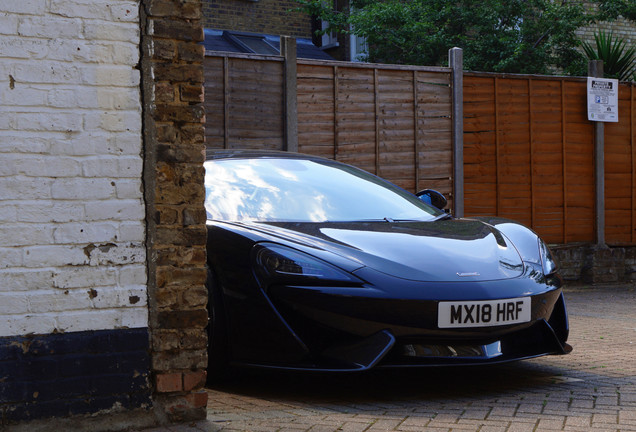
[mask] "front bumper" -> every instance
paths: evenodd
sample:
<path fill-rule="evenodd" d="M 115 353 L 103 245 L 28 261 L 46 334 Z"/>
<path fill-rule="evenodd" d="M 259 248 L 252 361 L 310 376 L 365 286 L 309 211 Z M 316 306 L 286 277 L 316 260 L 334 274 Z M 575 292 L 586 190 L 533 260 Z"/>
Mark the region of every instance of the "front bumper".
<path fill-rule="evenodd" d="M 309 351 L 304 361 L 275 366 L 290 369 L 360 371 L 381 367 L 415 367 L 493 364 L 553 354 L 568 354 L 572 348 L 566 343 L 569 331 L 564 297 L 560 288 L 548 287 L 542 292 L 532 295 L 532 317 L 530 322 L 504 326 L 475 328 L 441 329 L 437 327 L 437 301 L 409 299 L 405 300 L 359 297 L 351 295 L 335 295 L 314 289 L 307 291 L 298 287 L 282 287 L 270 291 L 271 298 L 285 324 L 300 338 Z"/>

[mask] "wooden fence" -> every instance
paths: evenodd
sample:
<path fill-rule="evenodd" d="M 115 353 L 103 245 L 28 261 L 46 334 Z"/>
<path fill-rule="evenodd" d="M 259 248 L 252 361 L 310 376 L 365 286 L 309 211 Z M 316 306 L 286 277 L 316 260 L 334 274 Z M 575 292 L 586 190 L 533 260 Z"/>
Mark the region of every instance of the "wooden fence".
<path fill-rule="evenodd" d="M 532 227 L 550 243 L 564 244 L 595 241 L 594 127 L 586 115 L 586 83 L 584 79 L 474 73 L 466 73 L 463 78 L 464 120 L 463 175 L 464 212 L 466 216 L 488 214 L 512 218 Z M 453 168 L 452 69 L 314 61 L 298 59 L 296 79 L 298 151 L 340 160 L 378 174 L 411 191 L 429 187 L 442 191 L 449 199 L 451 208 L 455 197 Z M 283 57 L 209 52 L 205 60 L 206 144 L 208 148 L 256 148 L 285 149 L 288 115 L 285 102 L 285 66 Z M 619 95 L 619 123 L 607 123 L 605 130 L 605 237 L 608 244 L 636 244 L 636 85 L 621 84 Z"/>
<path fill-rule="evenodd" d="M 207 55 L 204 62 L 206 124 L 205 131 L 207 148 L 246 148 L 283 149 L 284 138 L 284 73 L 283 58 L 276 56 Z"/>
<path fill-rule="evenodd" d="M 531 226 L 550 243 L 595 242 L 594 126 L 587 118 L 586 81 L 582 79 L 466 73 L 464 77 L 464 138 L 465 214 L 493 214 L 514 219 Z M 635 124 L 636 99 L 633 85 L 621 84 L 619 91 L 619 123 L 605 123 L 605 237 L 608 244 L 631 244 L 636 242 L 636 229 Z"/>
<path fill-rule="evenodd" d="M 451 68 L 415 67 L 301 60 L 297 62 L 297 109 L 298 151 L 343 161 L 377 174 L 411 191 L 426 187 L 437 188 L 453 200 L 451 101 Z M 206 147 L 211 148 L 256 148 L 285 149 L 285 114 L 284 96 L 284 61 L 283 57 L 257 56 L 224 53 L 207 55 L 205 60 L 206 122 Z"/>

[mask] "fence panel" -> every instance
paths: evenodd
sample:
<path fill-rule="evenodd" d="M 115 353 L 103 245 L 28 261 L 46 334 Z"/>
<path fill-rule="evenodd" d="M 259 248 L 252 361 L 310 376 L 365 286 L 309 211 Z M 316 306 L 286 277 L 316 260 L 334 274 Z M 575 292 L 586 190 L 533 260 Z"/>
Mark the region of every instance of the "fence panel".
<path fill-rule="evenodd" d="M 566 209 L 566 215 L 564 221 L 564 231 L 561 243 L 584 242 L 595 242 L 595 192 L 594 169 L 594 130 L 592 122 L 587 120 L 587 94 L 585 81 L 568 81 L 563 81 L 564 89 L 563 103 L 564 119 L 564 139 L 563 143 L 565 190 L 564 204 Z"/>
<path fill-rule="evenodd" d="M 464 76 L 464 125 L 465 215 L 493 214 L 517 220 L 532 227 L 550 243 L 595 242 L 594 124 L 587 120 L 587 93 L 585 80 L 578 79 L 470 73 Z M 610 244 L 635 243 L 636 210 L 635 205 L 636 182 L 634 174 L 635 107 L 634 85 L 621 84 L 619 95 L 620 123 L 606 123 L 605 146 L 606 241 Z"/>
<path fill-rule="evenodd" d="M 417 110 L 416 114 L 417 128 L 417 185 L 416 189 L 431 188 L 444 192 L 449 198 L 449 208 L 453 208 L 454 197 L 451 192 L 453 188 L 452 111 L 452 100 L 451 73 L 434 73 L 423 71 L 416 71 L 416 78 Z"/>
<path fill-rule="evenodd" d="M 452 140 L 450 69 L 393 66 L 298 60 L 298 139 L 300 152 L 319 155 L 349 163 L 386 178 L 404 188 L 413 191 L 425 188 L 434 188 L 446 194 L 452 207 Z"/>
<path fill-rule="evenodd" d="M 488 74 L 467 74 L 464 78 L 464 125 L 465 215 L 492 214 L 513 219 L 530 226 L 551 243 L 589 242 L 594 240 L 594 156 L 593 128 L 586 116 L 586 88 L 583 80 Z"/>
<path fill-rule="evenodd" d="M 531 220 L 536 230 L 541 232 L 544 237 L 554 242 L 562 243 L 565 233 L 564 221 L 565 217 L 565 191 L 563 157 L 563 138 L 564 134 L 562 116 L 562 102 L 563 90 L 562 81 L 530 80 L 529 116 L 531 120 L 530 137 L 530 149 L 532 164 L 531 170 L 532 176 L 531 186 L 532 194 L 532 205 Z"/>
<path fill-rule="evenodd" d="M 206 138 L 206 148 L 239 148 L 282 149 L 284 141 L 284 72 L 282 58 L 273 56 L 260 56 L 256 58 L 239 55 L 235 56 L 206 56 L 204 64 L 205 76 Z"/>
<path fill-rule="evenodd" d="M 337 160 L 354 165 L 371 172 L 377 172 L 378 168 L 376 162 L 376 123 L 374 81 L 374 71 L 371 69 L 339 66 L 335 72 L 336 87 L 338 91 L 336 95 L 335 105 L 336 119 L 336 137 L 334 155 Z"/>
<path fill-rule="evenodd" d="M 336 157 L 337 126 L 335 105 L 337 90 L 337 84 L 334 67 L 330 65 L 307 65 L 299 64 L 297 72 L 298 136 L 299 152 L 311 154 L 332 159 Z"/>

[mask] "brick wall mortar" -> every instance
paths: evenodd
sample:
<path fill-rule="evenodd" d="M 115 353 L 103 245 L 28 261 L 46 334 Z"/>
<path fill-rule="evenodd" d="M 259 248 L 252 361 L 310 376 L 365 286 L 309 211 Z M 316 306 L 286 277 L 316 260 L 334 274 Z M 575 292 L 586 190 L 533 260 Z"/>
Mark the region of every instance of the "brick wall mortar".
<path fill-rule="evenodd" d="M 140 75 L 137 65 L 139 61 L 139 8 L 137 2 L 125 0 L 82 2 L 70 0 L 25 0 L 18 2 L 3 2 L 0 6 L 0 30 L 3 48 L 0 53 L 0 174 L 0 262 L 0 293 L 3 319 L 0 323 L 0 336 L 109 329 L 148 327 L 146 279 L 145 216 L 142 187 Z"/>
<path fill-rule="evenodd" d="M 171 422 L 205 418 L 207 395 L 203 389 L 207 364 L 207 291 L 205 287 L 206 274 L 206 237 L 203 178 L 204 144 L 203 71 L 204 48 L 199 43 L 203 38 L 201 0 L 176 3 L 169 0 L 143 0 L 143 27 L 146 31 L 142 39 L 142 81 L 144 108 L 145 164 L 144 172 L 148 225 L 149 311 L 151 338 L 151 367 L 154 379 L 154 402 L 164 411 Z"/>

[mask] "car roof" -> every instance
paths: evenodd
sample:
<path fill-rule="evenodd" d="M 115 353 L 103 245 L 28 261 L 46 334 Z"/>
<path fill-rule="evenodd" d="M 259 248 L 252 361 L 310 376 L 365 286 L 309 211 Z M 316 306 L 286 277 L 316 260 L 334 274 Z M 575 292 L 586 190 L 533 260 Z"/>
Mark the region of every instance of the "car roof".
<path fill-rule="evenodd" d="M 212 160 L 229 159 L 253 159 L 276 158 L 282 158 L 308 160 L 321 161 L 332 161 L 328 159 L 316 156 L 293 152 L 274 150 L 246 149 L 227 149 L 223 150 L 217 149 L 206 149 L 206 161 Z"/>

